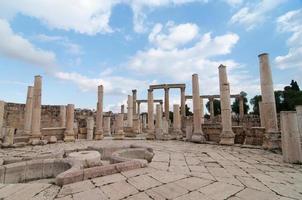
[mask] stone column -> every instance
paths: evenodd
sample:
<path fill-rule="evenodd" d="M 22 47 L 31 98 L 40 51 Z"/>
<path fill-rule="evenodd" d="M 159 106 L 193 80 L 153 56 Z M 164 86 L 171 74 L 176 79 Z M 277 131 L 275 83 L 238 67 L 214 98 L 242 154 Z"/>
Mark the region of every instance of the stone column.
<path fill-rule="evenodd" d="M 142 116 L 142 120 L 143 128 L 146 129 L 147 127 L 147 121 L 146 114 L 143 114 Z"/>
<path fill-rule="evenodd" d="M 210 113 L 210 118 L 213 123 L 214 121 L 215 116 L 214 111 L 214 99 L 215 98 L 211 97 L 210 96 L 209 101 L 210 107 L 209 105 Z"/>
<path fill-rule="evenodd" d="M 98 101 L 97 105 L 96 120 L 96 127 L 95 140 L 99 140 L 103 139 L 104 135 L 103 137 L 103 95 L 104 91 L 103 89 L 103 85 L 99 85 L 98 88 Z"/>
<path fill-rule="evenodd" d="M 147 139 L 154 139 L 155 135 L 154 137 L 154 113 L 153 108 L 154 104 L 153 95 L 153 91 L 152 89 L 148 89 L 148 132 Z"/>
<path fill-rule="evenodd" d="M 104 116 L 104 136 L 111 136 L 111 125 L 110 127 L 111 123 L 111 117 L 110 116 L 106 116 L 105 118 Z"/>
<path fill-rule="evenodd" d="M 132 95 L 133 107 L 132 105 L 133 109 L 133 115 L 136 115 L 137 113 L 136 105 L 137 95 L 137 90 L 135 89 L 133 90 L 132 91 Z"/>
<path fill-rule="evenodd" d="M 140 102 L 137 102 L 137 114 L 140 115 Z"/>
<path fill-rule="evenodd" d="M 156 137 L 157 139 L 161 139 L 161 138 L 163 134 L 163 119 L 162 119 L 163 117 L 162 108 L 160 104 L 157 104 L 156 107 L 156 128 L 155 133 L 156 131 Z"/>
<path fill-rule="evenodd" d="M 241 96 L 239 98 L 239 113 L 240 121 L 242 121 L 244 117 L 244 98 L 245 97 Z"/>
<path fill-rule="evenodd" d="M 263 112 L 265 115 L 264 120 L 265 118 L 265 127 L 266 131 L 263 144 L 263 147 L 269 149 L 274 149 L 279 148 L 278 141 L 279 141 L 280 133 L 278 130 L 277 115 L 275 103 L 274 91 L 273 84 L 271 69 L 270 67 L 268 54 L 264 53 L 257 56 L 259 57 L 260 73 L 261 92 L 262 98 L 262 104 Z"/>
<path fill-rule="evenodd" d="M 167 87 L 164 88 L 165 95 L 164 96 L 165 100 L 164 104 L 165 102 L 165 115 L 166 119 L 169 119 L 169 88 Z"/>
<path fill-rule="evenodd" d="M 200 97 L 201 113 L 201 123 L 204 124 L 204 109 L 203 98 Z"/>
<path fill-rule="evenodd" d="M 73 104 L 69 104 L 67 105 L 66 120 L 66 129 L 64 133 L 64 141 L 67 142 L 71 142 L 75 141 L 74 130 L 74 106 Z"/>
<path fill-rule="evenodd" d="M 284 162 L 291 163 L 301 163 L 302 161 L 301 143 L 298 124 L 297 113 L 294 111 L 282 111 L 281 114 L 281 121 L 280 119 L 281 125 L 281 133 L 282 149 L 282 153 Z"/>
<path fill-rule="evenodd" d="M 116 120 L 116 132 L 114 136 L 114 139 L 124 139 L 124 134 L 125 136 L 124 132 L 123 127 L 124 129 L 124 115 L 123 113 L 119 113 L 118 115 L 117 113 Z"/>
<path fill-rule="evenodd" d="M 205 142 L 205 139 L 204 134 L 202 130 L 201 119 L 200 97 L 199 87 L 199 83 L 198 74 L 193 74 L 192 77 L 192 91 L 193 109 L 193 125 L 194 125 L 192 138 L 191 139 L 192 142 L 201 142 L 201 143 Z"/>
<path fill-rule="evenodd" d="M 265 127 L 265 117 L 264 119 L 265 115 L 263 112 L 264 110 L 263 109 L 263 105 L 261 101 L 258 102 L 259 108 L 259 113 L 260 121 L 260 125 L 261 127 Z"/>
<path fill-rule="evenodd" d="M 219 73 L 220 91 L 220 97 L 221 103 L 220 101 L 221 109 L 222 128 L 222 132 L 220 135 L 220 144 L 227 145 L 233 145 L 234 141 L 235 135 L 232 130 L 232 118 L 231 113 L 230 92 L 230 87 L 228 81 L 227 75 L 226 66 L 222 65 L 220 65 L 218 69 L 219 69 Z"/>
<path fill-rule="evenodd" d="M 133 127 L 133 97 L 130 95 L 128 95 L 128 99 L 127 104 L 128 104 L 127 111 L 127 126 L 129 127 Z"/>
<path fill-rule="evenodd" d="M 24 125 L 24 134 L 29 135 L 30 135 L 31 131 L 32 122 L 31 124 L 32 116 L 33 100 L 33 94 L 34 90 L 33 86 L 28 86 L 27 95 L 26 103 L 25 108 Z"/>
<path fill-rule="evenodd" d="M 61 107 L 60 105 L 60 125 L 61 127 L 65 127 L 66 125 L 66 106 L 62 105 Z"/>
<path fill-rule="evenodd" d="M 42 81 L 42 77 L 40 76 L 35 76 L 34 85 L 33 103 L 32 112 L 32 117 L 31 124 L 32 122 L 30 141 L 28 141 L 32 144 L 38 144 L 42 136 L 41 133 L 41 99 Z"/>
<path fill-rule="evenodd" d="M 4 117 L 4 108 L 5 102 L 1 100 L 0 101 L 0 144 L 2 143 L 3 131 Z"/>
<path fill-rule="evenodd" d="M 186 102 L 185 95 L 185 88 L 180 88 L 181 92 L 181 116 L 185 117 L 186 116 L 185 103 Z"/>
<path fill-rule="evenodd" d="M 86 121 L 87 123 L 87 140 L 93 140 L 94 126 L 95 122 L 94 124 L 94 118 L 92 117 L 88 117 Z"/>
<path fill-rule="evenodd" d="M 177 139 L 181 139 L 183 135 L 182 136 L 181 125 L 181 120 L 179 106 L 178 104 L 174 104 L 173 107 L 173 131 L 176 136 Z"/>
<path fill-rule="evenodd" d="M 124 107 L 126 106 L 122 105 L 121 106 L 121 113 L 124 114 L 124 109 L 125 111 Z"/>

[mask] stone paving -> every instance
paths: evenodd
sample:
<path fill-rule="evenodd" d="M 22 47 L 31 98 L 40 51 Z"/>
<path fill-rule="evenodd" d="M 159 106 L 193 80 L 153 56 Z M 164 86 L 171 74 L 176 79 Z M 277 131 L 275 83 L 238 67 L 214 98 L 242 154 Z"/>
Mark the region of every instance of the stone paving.
<path fill-rule="evenodd" d="M 24 156 L 29 154 L 34 156 L 41 155 L 56 151 L 57 152 L 61 149 L 78 149 L 85 148 L 90 145 L 105 145 L 103 146 L 118 144 L 144 144 L 153 148 L 155 153 L 153 160 L 148 167 L 84 181 L 71 184 L 61 187 L 50 184 L 51 180 L 40 180 L 28 183 L 20 184 L 16 184 L 0 185 L 0 199 L 32 199 L 83 200 L 104 199 L 147 200 L 154 199 L 158 200 L 165 199 L 190 200 L 196 199 L 215 200 L 227 199 L 232 200 L 266 199 L 270 200 L 275 199 L 283 200 L 298 199 L 302 199 L 302 166 L 286 164 L 282 162 L 281 155 L 258 149 L 252 149 L 236 147 L 188 143 L 176 141 L 151 141 L 129 140 L 119 141 L 104 140 L 100 141 L 78 141 L 75 143 L 60 143 L 42 146 L 28 147 L 16 149 L 0 149 L 0 158 L 5 156 L 16 157 Z"/>

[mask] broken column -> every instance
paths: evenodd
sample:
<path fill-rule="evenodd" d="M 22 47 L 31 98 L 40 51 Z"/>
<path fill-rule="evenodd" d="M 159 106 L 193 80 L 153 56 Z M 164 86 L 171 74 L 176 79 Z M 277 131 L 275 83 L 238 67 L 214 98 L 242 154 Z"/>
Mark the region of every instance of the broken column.
<path fill-rule="evenodd" d="M 276 109 L 274 93 L 273 83 L 271 70 L 269 62 L 269 58 L 267 53 L 263 53 L 258 56 L 259 57 L 260 73 L 261 92 L 262 98 L 262 105 L 264 115 L 266 132 L 264 137 L 263 146 L 264 148 L 269 149 L 275 149 L 279 148 L 278 142 L 279 144 L 280 133 L 278 130 L 277 114 Z"/>
<path fill-rule="evenodd" d="M 125 111 L 124 107 L 126 107 L 123 105 L 125 104 L 121 105 L 121 113 L 124 114 L 124 109 Z"/>
<path fill-rule="evenodd" d="M 154 114 L 153 107 L 154 103 L 153 96 L 153 91 L 152 89 L 148 89 L 148 129 L 147 133 L 148 131 L 147 139 L 153 139 L 155 138 L 154 133 L 154 117 L 153 112 Z"/>
<path fill-rule="evenodd" d="M 71 142 L 75 141 L 74 128 L 74 106 L 73 104 L 69 104 L 67 105 L 66 120 L 66 129 L 64 133 L 64 141 L 67 142 Z"/>
<path fill-rule="evenodd" d="M 199 88 L 199 83 L 198 76 L 197 74 L 193 74 L 192 77 L 192 91 L 193 109 L 193 125 L 194 123 L 193 134 L 191 140 L 193 142 L 198 142 L 202 143 L 206 141 L 205 140 L 204 134 L 202 130 L 201 119 L 200 97 Z"/>
<path fill-rule="evenodd" d="M 114 139 L 124 139 L 124 114 L 122 113 L 120 113 L 116 115 L 116 132 L 114 136 Z"/>
<path fill-rule="evenodd" d="M 180 87 L 181 93 L 181 116 L 184 117 L 186 116 L 185 101 L 186 101 L 185 96 L 185 87 L 181 88 Z"/>
<path fill-rule="evenodd" d="M 87 125 L 87 138 L 85 139 L 89 140 L 93 140 L 94 126 L 95 122 L 94 124 L 94 118 L 92 117 L 88 117 L 86 121 Z"/>
<path fill-rule="evenodd" d="M 105 118 L 104 116 L 104 136 L 111 136 L 111 125 L 110 127 L 111 123 L 111 117 L 110 116 L 106 116 Z"/>
<path fill-rule="evenodd" d="M 96 121 L 96 125 L 95 140 L 99 140 L 103 139 L 104 135 L 103 137 L 103 85 L 99 85 L 98 88 L 98 100 L 97 104 Z"/>
<path fill-rule="evenodd" d="M 32 86 L 28 86 L 27 96 L 25 108 L 24 123 L 24 134 L 29 135 L 30 135 L 31 131 L 31 127 L 32 123 L 31 124 L 32 116 L 33 100 L 33 96 L 34 88 Z"/>
<path fill-rule="evenodd" d="M 41 99 L 42 81 L 42 77 L 38 75 L 39 76 L 35 76 L 34 85 L 33 103 L 32 110 L 32 118 L 31 123 L 32 123 L 30 140 L 28 141 L 32 144 L 39 144 L 40 141 L 42 136 L 41 131 Z"/>
<path fill-rule="evenodd" d="M 136 115 L 137 113 L 136 105 L 137 95 L 137 90 L 135 89 L 133 90 L 132 91 L 132 99 L 133 107 L 132 105 L 133 111 L 133 115 Z"/>
<path fill-rule="evenodd" d="M 128 99 L 127 104 L 128 104 L 127 111 L 127 126 L 132 128 L 133 126 L 133 97 L 130 95 L 128 95 Z"/>
<path fill-rule="evenodd" d="M 163 121 L 162 116 L 163 118 L 162 114 L 163 115 L 161 106 L 162 105 L 158 104 L 156 106 L 156 125 L 155 129 L 156 127 L 155 131 L 156 137 L 157 139 L 161 139 L 163 135 Z"/>
<path fill-rule="evenodd" d="M 299 129 L 297 115 L 298 114 L 294 111 L 282 111 L 281 113 L 281 117 L 280 121 L 281 125 L 281 132 L 282 152 L 284 162 L 291 163 L 301 163 L 302 161 L 301 143 Z"/>
<path fill-rule="evenodd" d="M 165 115 L 166 119 L 169 119 L 169 89 L 170 88 L 166 87 L 164 89 L 165 95 L 164 93 L 165 102 L 164 100 L 165 108 Z"/>
<path fill-rule="evenodd" d="M 230 92 L 230 88 L 227 76 L 226 66 L 222 65 L 220 65 L 218 69 L 219 69 L 219 73 L 220 91 L 220 97 L 221 103 L 220 101 L 221 109 L 222 131 L 220 135 L 220 144 L 227 145 L 233 145 L 234 141 L 235 135 L 232 130 L 232 118 L 231 113 Z"/>
<path fill-rule="evenodd" d="M 173 107 L 173 132 L 176 136 L 177 139 L 181 139 L 183 137 L 181 129 L 181 120 L 179 106 L 178 104 L 174 104 Z"/>
<path fill-rule="evenodd" d="M 65 127 L 66 125 L 66 107 L 67 106 L 64 105 L 60 106 L 60 125 L 61 127 Z"/>

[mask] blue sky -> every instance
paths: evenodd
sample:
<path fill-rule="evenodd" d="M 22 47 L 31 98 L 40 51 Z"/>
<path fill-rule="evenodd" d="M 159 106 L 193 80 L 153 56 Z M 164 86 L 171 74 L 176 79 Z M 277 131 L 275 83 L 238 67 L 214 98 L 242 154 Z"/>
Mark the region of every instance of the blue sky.
<path fill-rule="evenodd" d="M 148 85 L 166 83 L 187 83 L 186 93 L 191 95 L 191 76 L 194 72 L 199 74 L 201 94 L 219 94 L 218 69 L 219 64 L 227 64 L 231 93 L 247 92 L 250 97 L 260 93 L 258 60 L 257 55 L 263 52 L 269 52 L 275 88 L 280 89 L 294 78 L 302 87 L 302 0 L 296 0 L 214 0 L 95 0 L 1 0 L 0 5 L 0 80 L 0 99 L 10 102 L 25 102 L 27 85 L 33 85 L 33 76 L 39 74 L 43 76 L 42 104 L 62 104 L 73 103 L 80 108 L 94 108 L 96 104 L 96 86 L 103 83 L 105 92 L 104 105 L 105 111 L 109 110 L 118 111 L 120 105 L 126 102 L 127 96 L 134 88 L 138 89 L 138 99 L 146 99 Z M 174 102 L 179 104 L 179 90 L 171 90 L 170 95 L 171 109 Z M 154 98 L 163 98 L 163 91 L 154 91 Z"/>

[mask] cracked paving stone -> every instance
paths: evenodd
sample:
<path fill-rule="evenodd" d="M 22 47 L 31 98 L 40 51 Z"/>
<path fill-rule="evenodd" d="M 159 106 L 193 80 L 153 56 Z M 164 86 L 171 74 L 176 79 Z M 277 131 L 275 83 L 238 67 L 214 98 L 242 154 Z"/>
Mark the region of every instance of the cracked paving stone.
<path fill-rule="evenodd" d="M 118 173 L 118 174 L 109 175 L 101 177 L 95 178 L 91 180 L 96 186 L 101 186 L 113 183 L 118 182 L 125 180 L 127 180 L 125 179 L 127 178 L 122 175 Z"/>
<path fill-rule="evenodd" d="M 98 188 L 96 188 L 94 189 L 78 193 L 73 195 L 73 200 L 101 200 L 99 199 L 103 200 L 107 200 L 108 199 L 106 195 Z"/>
<path fill-rule="evenodd" d="M 125 199 L 128 200 L 152 200 L 146 193 L 142 192 L 139 193 L 134 195 L 127 198 Z"/>
<path fill-rule="evenodd" d="M 183 179 L 173 182 L 179 186 L 184 188 L 190 191 L 193 191 L 205 186 L 211 184 L 213 181 L 205 179 L 203 179 L 195 177 L 191 177 Z"/>
<path fill-rule="evenodd" d="M 101 189 L 105 194 L 107 196 L 111 199 L 116 200 L 124 198 L 134 194 L 138 193 L 138 189 L 137 191 L 136 188 L 125 181 L 121 181 L 121 182 L 114 183 L 109 185 L 104 185 L 106 186 L 101 187 Z"/>
<path fill-rule="evenodd" d="M 140 191 L 143 191 L 148 189 L 154 187 L 161 185 L 162 183 L 149 176 L 145 175 L 141 175 L 141 176 L 134 177 L 127 179 L 128 183 L 132 184 L 134 187 Z"/>
<path fill-rule="evenodd" d="M 147 190 L 146 193 L 152 197 L 152 198 L 157 200 L 166 199 L 173 199 L 180 196 L 185 194 L 188 193 L 188 190 L 179 186 L 175 183 L 169 183 L 158 187 Z"/>
<path fill-rule="evenodd" d="M 271 192 L 265 192 L 257 190 L 251 189 L 252 188 L 247 188 L 234 195 L 241 199 L 246 200 L 256 200 L 254 199 L 261 200 L 275 200 L 279 199 L 280 196 L 277 196 L 275 193 Z"/>
<path fill-rule="evenodd" d="M 93 189 L 95 187 L 91 182 L 90 180 L 85 180 L 87 181 L 78 182 L 70 184 L 64 185 L 60 191 L 58 195 L 58 197 L 63 197 L 68 195 L 85 191 Z"/>
<path fill-rule="evenodd" d="M 177 174 L 169 172 L 160 171 L 156 171 L 158 172 L 154 172 L 149 174 L 148 175 L 159 181 L 163 183 L 167 183 L 175 181 L 181 179 L 185 178 L 188 176 L 181 174 Z"/>

